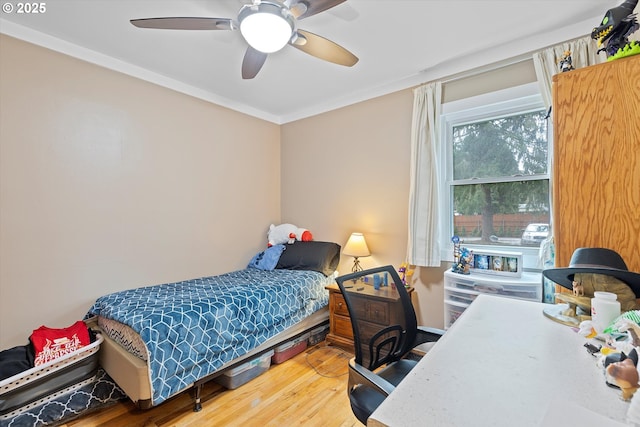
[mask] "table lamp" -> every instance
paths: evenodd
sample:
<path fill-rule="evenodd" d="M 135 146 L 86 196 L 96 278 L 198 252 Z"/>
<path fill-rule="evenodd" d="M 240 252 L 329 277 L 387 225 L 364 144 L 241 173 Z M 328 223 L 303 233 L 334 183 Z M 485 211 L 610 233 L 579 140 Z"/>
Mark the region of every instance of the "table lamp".
<path fill-rule="evenodd" d="M 362 271 L 363 270 L 359 262 L 359 257 L 363 257 L 370 256 L 371 254 L 367 245 L 364 237 L 362 233 L 352 233 L 347 242 L 343 250 L 343 254 L 347 256 L 354 256 L 354 264 L 352 270 L 352 272 Z"/>

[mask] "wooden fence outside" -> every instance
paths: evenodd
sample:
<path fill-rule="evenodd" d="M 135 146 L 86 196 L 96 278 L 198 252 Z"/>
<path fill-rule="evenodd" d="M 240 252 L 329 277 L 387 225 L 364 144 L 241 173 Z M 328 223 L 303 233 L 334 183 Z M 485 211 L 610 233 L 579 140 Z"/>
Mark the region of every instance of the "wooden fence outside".
<path fill-rule="evenodd" d="M 544 213 L 534 214 L 536 213 L 517 213 L 515 214 L 496 214 L 493 218 L 493 225 L 494 229 L 492 233 L 502 237 L 520 237 L 528 224 L 533 223 L 549 223 L 549 215 Z M 482 215 L 456 215 L 454 218 L 454 234 L 461 236 L 480 236 L 482 225 Z"/>

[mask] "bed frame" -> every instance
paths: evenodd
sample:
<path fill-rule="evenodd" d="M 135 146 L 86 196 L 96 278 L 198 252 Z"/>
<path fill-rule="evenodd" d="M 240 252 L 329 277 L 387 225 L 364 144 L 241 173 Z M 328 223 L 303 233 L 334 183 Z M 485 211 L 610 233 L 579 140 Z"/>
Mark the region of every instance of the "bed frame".
<path fill-rule="evenodd" d="M 99 362 L 102 367 L 115 382 L 140 409 L 151 409 L 151 386 L 149 380 L 149 369 L 145 361 L 131 354 L 110 338 L 103 333 L 104 340 L 99 350 Z M 251 351 L 229 362 L 214 372 L 198 380 L 189 386 L 195 388 L 194 408 L 196 412 L 201 410 L 201 392 L 204 384 L 227 370 L 232 369 L 247 360 L 259 356 L 284 343 L 300 336 L 316 328 L 329 322 L 329 311 L 327 306 L 312 314 L 308 317 L 265 342 Z M 94 329 L 99 329 L 96 318 L 89 325 Z"/>

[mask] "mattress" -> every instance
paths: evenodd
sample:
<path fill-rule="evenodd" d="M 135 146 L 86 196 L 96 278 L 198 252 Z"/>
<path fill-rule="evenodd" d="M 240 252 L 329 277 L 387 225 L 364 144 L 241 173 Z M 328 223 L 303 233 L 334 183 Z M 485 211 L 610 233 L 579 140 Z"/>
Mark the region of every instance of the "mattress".
<path fill-rule="evenodd" d="M 131 327 L 118 321 L 101 316 L 97 316 L 97 324 L 106 336 L 110 338 L 114 341 L 129 353 L 145 361 L 148 359 L 147 349 L 140 335 L 134 331 Z"/>
<path fill-rule="evenodd" d="M 138 357 L 148 355 L 148 370 L 151 387 L 151 405 L 154 406 L 249 352 L 328 304 L 328 294 L 324 287 L 333 282 L 333 276 L 327 277 L 318 272 L 302 270 L 277 270 L 267 271 L 250 268 L 221 275 L 119 292 L 99 298 L 89 311 L 89 315 L 96 315 L 109 331 L 108 336 L 121 342 Z M 144 349 L 125 331 L 129 328 L 142 339 Z M 116 321 L 128 327 L 118 328 Z"/>

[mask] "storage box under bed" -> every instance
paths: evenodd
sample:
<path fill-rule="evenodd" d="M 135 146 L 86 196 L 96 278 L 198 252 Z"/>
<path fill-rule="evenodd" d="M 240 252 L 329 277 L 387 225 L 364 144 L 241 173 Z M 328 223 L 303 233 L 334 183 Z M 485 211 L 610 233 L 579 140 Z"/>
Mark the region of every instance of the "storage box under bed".
<path fill-rule="evenodd" d="M 98 370 L 98 351 L 103 340 L 102 335 L 97 334 L 96 340 L 92 343 L 68 354 L 0 381 L 0 416 L 6 416 L 25 407 L 37 404 L 60 391 L 94 376 Z"/>
<path fill-rule="evenodd" d="M 219 376 L 214 379 L 214 381 L 228 389 L 235 389 L 264 373 L 270 368 L 272 357 L 275 351 L 271 350 L 257 357 L 234 368 L 228 370 L 224 372 Z"/>
<path fill-rule="evenodd" d="M 308 341 L 308 346 L 313 346 L 325 341 L 326 337 L 329 332 L 329 324 L 324 324 L 310 331 L 310 335 Z"/>
<path fill-rule="evenodd" d="M 274 349 L 274 354 L 271 359 L 271 363 L 278 364 L 290 359 L 303 351 L 307 348 L 308 339 L 311 334 L 307 333 L 297 338 L 282 344 L 278 346 Z"/>

